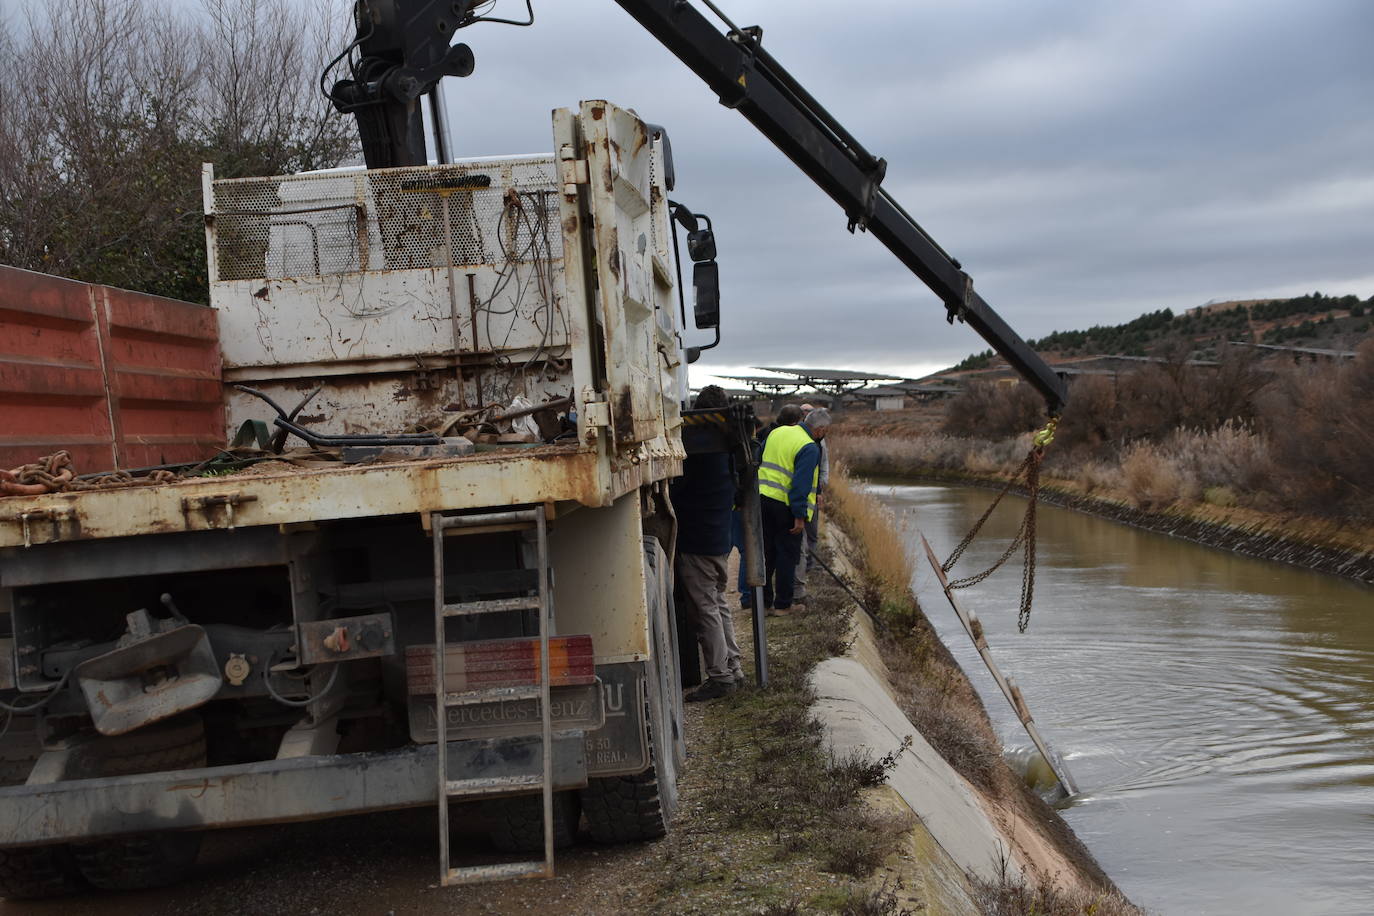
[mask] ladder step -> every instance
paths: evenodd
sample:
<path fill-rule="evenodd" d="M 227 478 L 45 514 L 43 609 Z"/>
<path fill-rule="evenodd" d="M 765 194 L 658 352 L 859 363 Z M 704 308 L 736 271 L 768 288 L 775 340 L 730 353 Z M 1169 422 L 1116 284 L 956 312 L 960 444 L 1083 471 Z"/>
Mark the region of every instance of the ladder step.
<path fill-rule="evenodd" d="M 526 877 L 541 876 L 552 877 L 552 868 L 542 861 L 532 861 L 491 865 L 450 868 L 445 876 L 444 885 L 470 884 Z"/>
<path fill-rule="evenodd" d="M 491 791 L 501 791 L 543 787 L 542 774 L 521 774 L 509 776 L 481 777 L 453 780 L 446 780 L 445 785 L 447 794 L 451 797 L 464 795 L 479 794 Z"/>
<path fill-rule="evenodd" d="M 505 700 L 540 699 L 544 692 L 539 684 L 500 687 L 495 687 L 459 692 L 449 692 L 444 695 L 444 706 L 449 707 L 460 706 Z"/>
<path fill-rule="evenodd" d="M 445 617 L 478 615 L 523 610 L 537 610 L 542 606 L 538 595 L 509 598 L 492 599 L 455 603 L 447 603 L 443 605 L 443 613 Z"/>
<path fill-rule="evenodd" d="M 514 530 L 518 528 L 532 527 L 537 521 L 537 514 L 543 510 L 528 509 L 507 512 L 489 513 L 474 515 L 441 517 L 440 526 L 445 532 L 462 533 L 482 533 L 494 530 Z"/>

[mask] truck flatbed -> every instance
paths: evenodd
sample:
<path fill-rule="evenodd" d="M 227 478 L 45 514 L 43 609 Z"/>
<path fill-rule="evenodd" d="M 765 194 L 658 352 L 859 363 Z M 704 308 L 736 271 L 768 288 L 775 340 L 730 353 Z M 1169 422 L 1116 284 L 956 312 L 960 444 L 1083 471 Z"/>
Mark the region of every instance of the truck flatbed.
<path fill-rule="evenodd" d="M 280 461 L 265 462 L 229 476 L 184 478 L 161 484 L 0 498 L 0 549 L 59 542 L 268 525 L 289 525 L 319 521 L 550 502 L 571 502 L 587 506 L 602 506 L 649 481 L 680 473 L 681 448 L 649 442 L 642 447 L 639 461 L 626 464 L 603 480 L 597 449 L 573 443 L 524 446 L 457 457 L 307 468 Z"/>

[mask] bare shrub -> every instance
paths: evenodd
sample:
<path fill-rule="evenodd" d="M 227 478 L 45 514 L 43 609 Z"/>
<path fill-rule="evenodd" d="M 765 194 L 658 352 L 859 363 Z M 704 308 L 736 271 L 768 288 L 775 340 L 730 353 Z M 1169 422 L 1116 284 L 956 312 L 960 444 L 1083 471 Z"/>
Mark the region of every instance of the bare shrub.
<path fill-rule="evenodd" d="M 1143 912 L 1117 891 L 1066 890 L 1058 888 L 1052 880 L 1044 877 L 1030 884 L 1024 878 L 1012 876 L 1005 862 L 999 880 L 987 881 L 971 874 L 970 878 L 979 912 L 988 916 L 1098 916 L 1140 916 Z"/>
<path fill-rule="evenodd" d="M 1004 385 L 981 381 L 971 381 L 947 406 L 941 431 L 947 434 L 992 439 L 1017 435 L 1037 429 L 1046 423 L 1045 404 L 1039 395 L 1027 384 Z"/>
<path fill-rule="evenodd" d="M 913 827 L 916 818 L 909 814 L 885 814 L 861 807 L 846 809 L 826 824 L 821 842 L 825 870 L 860 878 L 865 877 L 881 866 L 899 842 Z"/>
<path fill-rule="evenodd" d="M 1284 504 L 1292 509 L 1351 519 L 1374 519 L 1374 411 L 1374 339 L 1360 346 L 1356 359 L 1343 365 L 1326 365 L 1291 372 L 1265 404 L 1262 421 L 1269 436 L 1277 490 Z"/>
<path fill-rule="evenodd" d="M 1087 461 L 1077 468 L 1071 471 L 1071 475 L 1081 483 L 1089 493 L 1097 490 L 1105 490 L 1109 491 L 1122 489 L 1124 485 L 1124 479 L 1119 465 L 1098 461 Z"/>
<path fill-rule="evenodd" d="M 1122 473 L 1128 493 L 1140 508 L 1148 510 L 1163 509 L 1184 498 L 1198 493 L 1196 483 L 1182 470 L 1174 459 L 1161 448 L 1148 443 L 1138 443 L 1127 450 L 1121 461 Z"/>
<path fill-rule="evenodd" d="M 212 0 L 199 12 L 137 0 L 47 0 L 29 5 L 0 47 L 0 216 L 0 263 L 194 301 L 207 301 L 200 172 L 202 161 L 215 162 L 219 176 L 265 175 L 337 165 L 355 149 L 352 125 L 332 111 L 315 86 L 322 65 L 339 46 L 347 18 L 341 11 L 307 7 L 284 0 Z"/>
<path fill-rule="evenodd" d="M 1229 421 L 1218 428 L 1210 430 L 1179 430 L 1167 441 L 1166 448 L 1175 464 L 1185 468 L 1200 488 L 1226 488 L 1239 491 L 1249 491 L 1264 486 L 1269 480 L 1273 471 L 1267 440 L 1253 428 L 1239 422 Z"/>
<path fill-rule="evenodd" d="M 900 894 L 904 887 L 902 880 L 885 878 L 879 887 L 866 890 L 853 890 L 838 911 L 841 916 L 914 916 L 915 910 L 904 906 Z M 915 905 L 917 909 L 926 910 L 924 904 L 918 901 Z"/>

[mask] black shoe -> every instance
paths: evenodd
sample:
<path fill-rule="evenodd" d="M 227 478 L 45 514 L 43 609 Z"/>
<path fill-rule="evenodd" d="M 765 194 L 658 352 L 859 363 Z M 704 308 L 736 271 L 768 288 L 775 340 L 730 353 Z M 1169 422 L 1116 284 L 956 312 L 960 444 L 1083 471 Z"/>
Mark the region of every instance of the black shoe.
<path fill-rule="evenodd" d="M 732 679 L 728 681 L 711 678 L 697 690 L 684 699 L 688 702 L 697 702 L 715 699 L 729 695 L 737 690 L 736 682 Z"/>

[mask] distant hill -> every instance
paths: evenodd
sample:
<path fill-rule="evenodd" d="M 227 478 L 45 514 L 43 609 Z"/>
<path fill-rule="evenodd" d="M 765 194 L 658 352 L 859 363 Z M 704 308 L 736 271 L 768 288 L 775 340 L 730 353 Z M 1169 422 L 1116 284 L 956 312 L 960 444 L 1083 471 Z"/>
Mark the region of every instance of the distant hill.
<path fill-rule="evenodd" d="M 1336 297 L 1315 293 L 1288 299 L 1250 300 L 1212 303 L 1175 314 L 1170 308 L 1148 313 L 1120 325 L 1096 325 L 1085 330 L 1057 331 L 1027 343 L 1050 360 L 1102 355 L 1154 356 L 1186 346 L 1195 358 L 1213 358 L 1226 340 L 1351 351 L 1371 335 L 1371 320 L 1374 316 L 1374 296 L 1362 301 L 1355 294 Z M 970 355 L 950 371 L 988 368 L 996 357 L 992 350 Z"/>

